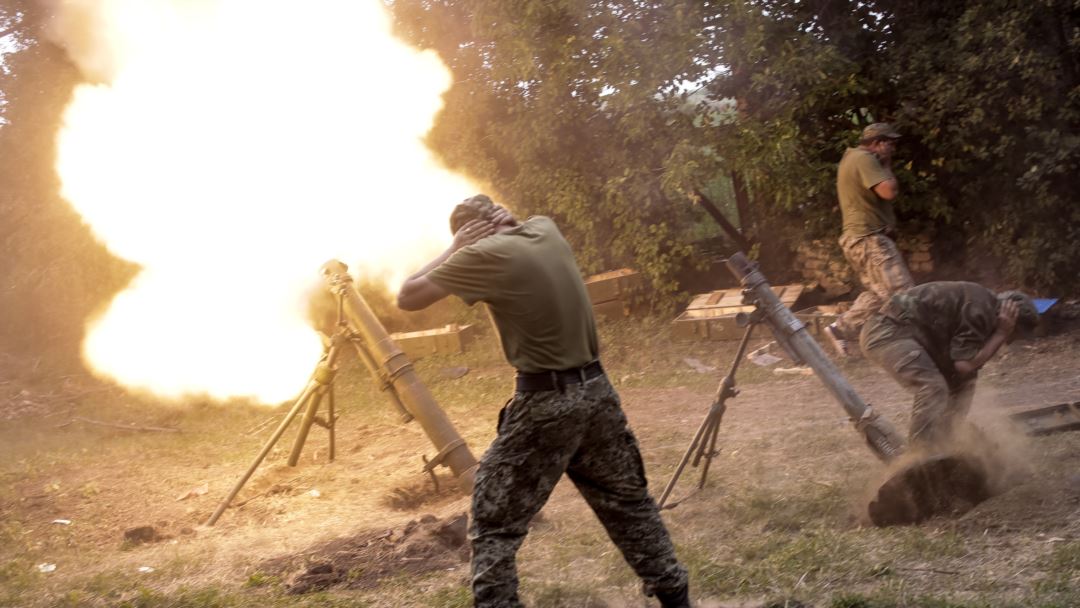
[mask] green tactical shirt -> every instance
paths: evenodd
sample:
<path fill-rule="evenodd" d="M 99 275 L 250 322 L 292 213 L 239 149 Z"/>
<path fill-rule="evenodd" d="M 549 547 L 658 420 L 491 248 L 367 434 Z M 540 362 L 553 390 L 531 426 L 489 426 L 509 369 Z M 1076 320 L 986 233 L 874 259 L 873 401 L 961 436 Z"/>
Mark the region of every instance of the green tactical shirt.
<path fill-rule="evenodd" d="M 870 189 L 875 185 L 894 177 L 891 171 L 882 166 L 875 155 L 869 151 L 858 148 L 847 148 L 839 165 L 837 176 L 837 190 L 843 222 L 843 234 L 853 237 L 861 237 L 873 233 L 895 229 L 896 219 L 892 202 L 881 199 Z"/>
<path fill-rule="evenodd" d="M 906 323 L 914 329 L 916 338 L 941 369 L 952 370 L 952 362 L 973 359 L 997 328 L 999 301 L 995 293 L 976 283 L 957 281 L 941 281 L 921 284 L 891 298 L 881 311 L 886 315 Z"/>
<path fill-rule="evenodd" d="M 480 300 L 489 307 L 508 362 L 522 373 L 575 368 L 597 359 L 599 350 L 591 304 L 571 249 L 553 221 L 547 217 L 535 216 L 508 231 L 492 235 L 459 250 L 425 276 L 470 305 Z"/>

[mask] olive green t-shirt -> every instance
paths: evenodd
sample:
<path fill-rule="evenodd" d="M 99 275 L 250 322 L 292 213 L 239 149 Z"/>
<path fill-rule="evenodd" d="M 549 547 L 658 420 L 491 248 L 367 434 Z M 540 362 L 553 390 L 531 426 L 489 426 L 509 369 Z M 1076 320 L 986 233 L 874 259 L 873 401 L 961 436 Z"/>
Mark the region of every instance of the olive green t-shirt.
<path fill-rule="evenodd" d="M 915 329 L 918 341 L 942 369 L 952 369 L 951 362 L 972 360 L 997 329 L 999 301 L 995 293 L 977 283 L 958 281 L 940 281 L 924 283 L 892 297 L 881 311 L 887 315 L 907 323 Z"/>
<path fill-rule="evenodd" d="M 875 155 L 869 151 L 858 148 L 847 148 L 838 167 L 837 182 L 837 190 L 843 221 L 843 231 L 846 236 L 858 237 L 895 228 L 896 220 L 892 202 L 881 199 L 870 189 L 875 185 L 894 177 L 891 171 L 882 166 Z"/>
<path fill-rule="evenodd" d="M 459 250 L 425 276 L 470 305 L 480 300 L 489 307 L 508 362 L 522 373 L 575 368 L 597 359 L 599 350 L 591 304 L 571 249 L 553 221 L 547 217 L 535 216 L 510 230 L 490 236 Z"/>

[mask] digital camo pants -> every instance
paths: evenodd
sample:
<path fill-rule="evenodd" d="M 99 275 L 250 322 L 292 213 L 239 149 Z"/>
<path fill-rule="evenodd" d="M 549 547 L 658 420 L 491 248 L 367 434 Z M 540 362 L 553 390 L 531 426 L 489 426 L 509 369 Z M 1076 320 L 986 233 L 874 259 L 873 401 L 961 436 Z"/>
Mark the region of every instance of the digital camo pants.
<path fill-rule="evenodd" d="M 847 339 L 854 340 L 858 338 L 863 325 L 871 314 L 875 314 L 891 296 L 915 285 L 905 262 L 894 241 L 880 232 L 860 237 L 842 236 L 840 241 L 845 257 L 856 272 L 864 290 L 856 299 L 851 308 L 837 319 L 836 324 Z"/>
<path fill-rule="evenodd" d="M 687 572 L 676 560 L 672 543 L 652 498 L 648 493 L 643 464 L 635 437 L 629 429 L 617 394 L 604 375 L 583 383 L 566 386 L 563 391 L 517 392 L 501 413 L 497 437 L 482 459 L 477 473 L 472 502 L 472 519 L 469 536 L 472 544 L 472 587 L 476 607 L 519 607 L 515 556 L 526 535 L 531 518 L 542 508 L 564 471 L 579 490 L 627 561 L 649 589 L 662 592 L 680 589 L 687 584 Z"/>
<path fill-rule="evenodd" d="M 863 328 L 860 343 L 866 357 L 890 374 L 901 386 L 914 395 L 909 434 L 909 440 L 913 446 L 931 447 L 940 446 L 949 440 L 958 425 L 966 416 L 971 405 L 975 384 L 974 376 L 965 380 L 947 379 L 931 356 L 915 338 L 911 328 L 904 323 L 879 315 L 873 315 Z"/>

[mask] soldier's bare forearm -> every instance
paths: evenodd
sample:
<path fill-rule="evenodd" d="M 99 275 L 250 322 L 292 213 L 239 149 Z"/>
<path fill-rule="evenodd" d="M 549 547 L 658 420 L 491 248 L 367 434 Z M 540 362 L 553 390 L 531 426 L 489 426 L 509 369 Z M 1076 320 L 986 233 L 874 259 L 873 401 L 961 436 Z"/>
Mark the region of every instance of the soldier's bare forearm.
<path fill-rule="evenodd" d="M 994 356 L 1001 346 L 1007 339 L 1009 334 L 1002 332 L 1000 329 L 995 331 L 989 339 L 972 359 L 964 361 L 958 361 L 954 362 L 954 367 L 959 374 L 966 376 L 971 375 L 978 371 L 982 366 Z"/>
<path fill-rule="evenodd" d="M 452 245 L 416 272 L 409 276 L 406 280 L 406 282 L 425 276 L 429 272 L 441 264 L 453 254 L 456 250 Z"/>

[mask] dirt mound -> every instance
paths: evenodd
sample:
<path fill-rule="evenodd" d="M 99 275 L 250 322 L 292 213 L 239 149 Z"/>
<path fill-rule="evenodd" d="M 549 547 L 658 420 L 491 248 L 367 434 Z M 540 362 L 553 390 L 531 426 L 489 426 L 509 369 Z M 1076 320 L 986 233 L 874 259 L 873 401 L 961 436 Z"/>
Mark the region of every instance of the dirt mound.
<path fill-rule="evenodd" d="M 392 576 L 416 575 L 437 570 L 455 567 L 468 560 L 468 547 L 465 542 L 468 521 L 465 513 L 443 519 L 428 515 L 410 522 L 400 529 L 364 532 L 353 536 L 334 540 L 315 546 L 299 554 L 274 558 L 263 563 L 258 571 L 282 576 L 291 594 L 301 594 L 333 587 L 368 589 L 376 587 L 382 579 Z"/>
<path fill-rule="evenodd" d="M 988 474 L 977 459 L 960 455 L 934 457 L 914 462 L 899 470 L 880 487 L 875 498 L 868 506 L 868 513 L 872 522 L 878 526 L 919 523 L 937 514 L 962 514 L 991 496 L 987 480 Z"/>
<path fill-rule="evenodd" d="M 384 506 L 392 510 L 403 511 L 417 510 L 425 504 L 434 504 L 459 497 L 463 494 L 454 479 L 449 483 L 441 483 L 433 489 L 430 481 L 424 479 L 412 484 L 401 486 L 391 489 L 383 498 L 381 502 Z"/>

